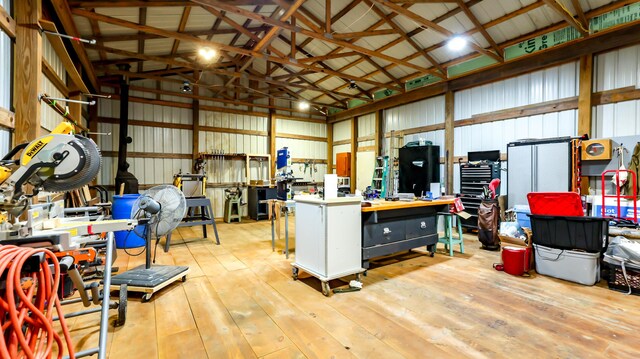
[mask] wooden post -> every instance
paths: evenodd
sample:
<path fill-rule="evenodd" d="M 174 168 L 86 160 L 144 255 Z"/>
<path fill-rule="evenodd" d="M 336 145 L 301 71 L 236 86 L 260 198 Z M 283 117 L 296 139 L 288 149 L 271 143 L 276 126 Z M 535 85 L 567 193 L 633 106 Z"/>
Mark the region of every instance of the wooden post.
<path fill-rule="evenodd" d="M 41 105 L 37 98 L 42 92 L 42 39 L 38 22 L 42 16 L 42 7 L 41 0 L 22 0 L 15 1 L 16 37 L 14 69 L 15 73 L 14 100 L 16 110 L 15 123 L 15 134 L 14 143 L 18 144 L 31 141 L 38 136 L 41 125 Z"/>
<path fill-rule="evenodd" d="M 581 57 L 580 60 L 579 87 L 578 110 L 578 131 L 577 135 L 580 136 L 586 133 L 587 134 L 591 135 L 592 117 L 592 100 L 593 68 L 593 55 L 589 54 Z"/>
<path fill-rule="evenodd" d="M 450 90 L 445 93 L 445 155 L 446 171 L 447 175 L 445 181 L 446 185 L 445 189 L 447 194 L 452 194 L 454 190 L 453 180 L 454 176 L 454 99 L 454 93 Z"/>
<path fill-rule="evenodd" d="M 98 132 L 98 107 L 101 101 L 97 100 L 96 105 L 88 107 L 89 112 L 88 127 L 90 132 Z M 94 134 L 89 136 L 96 142 L 99 140 L 97 138 L 98 136 Z"/>
<path fill-rule="evenodd" d="M 578 131 L 577 135 L 580 136 L 584 134 L 592 135 L 592 109 L 593 77 L 593 55 L 591 54 L 581 56 L 580 61 L 579 86 L 578 109 Z M 583 177 L 581 179 L 581 194 L 589 194 L 589 177 Z"/>
<path fill-rule="evenodd" d="M 376 157 L 382 155 L 382 148 L 384 137 L 383 114 L 383 110 L 381 109 L 375 112 L 375 145 Z"/>
<path fill-rule="evenodd" d="M 269 109 L 268 119 L 269 129 L 269 152 L 271 156 L 271 173 L 273 177 L 276 172 L 276 162 L 277 158 L 276 145 L 276 118 L 274 109 Z M 269 102 L 272 106 L 274 103 L 274 99 L 270 98 Z"/>
<path fill-rule="evenodd" d="M 331 174 L 334 173 L 333 168 L 333 124 L 329 123 L 326 124 L 327 142 L 327 174 Z"/>
<path fill-rule="evenodd" d="M 194 160 L 198 158 L 198 155 L 200 151 L 199 141 L 200 123 L 200 107 L 198 99 L 194 99 L 192 109 L 192 122 L 193 120 L 192 129 L 192 134 L 193 138 L 192 143 L 192 156 Z"/>
<path fill-rule="evenodd" d="M 200 105 L 198 99 L 193 99 L 192 106 L 192 157 L 194 160 L 198 158 L 198 155 L 200 151 L 199 141 L 200 123 Z M 199 86 L 194 86 L 193 90 L 193 94 L 197 96 L 199 95 Z M 199 78 L 197 71 L 194 77 Z"/>
<path fill-rule="evenodd" d="M 358 117 L 354 117 L 351 121 L 351 162 L 350 183 L 350 187 L 351 193 L 355 193 L 356 185 L 356 175 L 357 169 L 356 171 L 357 162 L 356 158 L 357 156 L 357 152 L 358 140 L 357 142 L 358 134 Z"/>

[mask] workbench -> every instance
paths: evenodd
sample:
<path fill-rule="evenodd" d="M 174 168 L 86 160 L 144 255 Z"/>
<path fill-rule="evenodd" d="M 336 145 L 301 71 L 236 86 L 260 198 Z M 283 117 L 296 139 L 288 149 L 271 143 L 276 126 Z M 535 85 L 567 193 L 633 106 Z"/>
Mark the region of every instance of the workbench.
<path fill-rule="evenodd" d="M 361 211 L 362 235 L 362 268 L 369 268 L 369 259 L 411 249 L 422 246 L 426 246 L 431 255 L 434 256 L 438 241 L 437 224 L 437 212 L 448 212 L 448 206 L 454 202 L 454 198 L 438 200 L 405 202 L 401 201 L 373 201 L 371 207 L 362 207 Z"/>

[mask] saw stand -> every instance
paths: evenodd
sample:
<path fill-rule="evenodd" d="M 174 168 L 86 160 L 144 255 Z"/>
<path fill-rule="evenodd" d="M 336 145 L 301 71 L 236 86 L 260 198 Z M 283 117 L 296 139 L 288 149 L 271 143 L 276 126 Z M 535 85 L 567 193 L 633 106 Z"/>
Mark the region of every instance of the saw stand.
<path fill-rule="evenodd" d="M 152 265 L 151 254 L 151 248 L 152 236 L 150 227 L 155 223 L 149 223 L 149 220 L 139 220 L 137 224 L 145 225 L 146 234 L 145 237 L 146 241 L 145 245 L 146 257 L 145 265 L 140 266 L 113 277 L 111 281 L 111 290 L 119 289 L 121 284 L 127 284 L 127 291 L 144 293 L 142 298 L 142 302 L 148 302 L 151 298 L 153 294 L 179 280 L 186 282 L 186 276 L 189 272 L 189 266 Z"/>

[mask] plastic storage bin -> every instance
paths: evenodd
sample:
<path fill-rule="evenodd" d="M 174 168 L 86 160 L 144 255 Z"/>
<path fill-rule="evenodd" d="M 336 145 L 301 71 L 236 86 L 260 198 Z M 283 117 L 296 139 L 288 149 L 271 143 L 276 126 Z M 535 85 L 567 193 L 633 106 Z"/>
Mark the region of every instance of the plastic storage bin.
<path fill-rule="evenodd" d="M 608 227 L 608 220 L 598 217 L 569 217 L 555 216 L 529 215 L 532 222 L 532 243 L 553 248 L 571 250 L 580 250 L 592 253 L 600 253 L 606 250 Z"/>
<path fill-rule="evenodd" d="M 516 213 L 516 217 L 520 227 L 527 228 L 532 228 L 531 225 L 531 221 L 529 217 L 527 216 L 531 213 L 529 207 L 530 206 L 522 205 L 516 205 L 515 204 L 514 209 Z"/>
<path fill-rule="evenodd" d="M 640 295 L 640 268 L 626 264 L 625 269 L 623 273 L 622 267 L 618 265 L 607 263 L 609 269 L 608 286 L 610 289 L 626 293 L 630 293 L 636 295 Z M 626 278 L 624 277 L 626 272 Z"/>
<path fill-rule="evenodd" d="M 533 244 L 535 254 L 536 272 L 540 274 L 549 276 L 585 285 L 595 285 L 600 279 L 600 254 L 550 248 L 541 245 Z"/>
<path fill-rule="evenodd" d="M 114 231 L 116 248 L 120 249 L 125 248 L 135 248 L 145 246 L 146 239 L 137 234 L 144 234 L 147 225 L 138 225 L 131 231 Z M 112 216 L 113 219 L 131 219 L 131 211 L 134 203 L 140 196 L 140 194 L 126 194 L 122 195 L 113 195 Z"/>

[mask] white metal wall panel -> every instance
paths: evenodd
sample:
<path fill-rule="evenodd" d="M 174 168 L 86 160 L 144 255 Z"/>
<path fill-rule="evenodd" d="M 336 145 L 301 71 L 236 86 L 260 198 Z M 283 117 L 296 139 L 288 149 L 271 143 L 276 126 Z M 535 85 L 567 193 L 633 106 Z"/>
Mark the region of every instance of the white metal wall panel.
<path fill-rule="evenodd" d="M 375 135 L 376 131 L 375 122 L 375 113 L 370 114 L 358 117 L 358 137 L 366 136 Z"/>
<path fill-rule="evenodd" d="M 640 45 L 634 45 L 597 55 L 595 58 L 595 78 L 594 91 L 604 91 L 631 86 L 638 87 L 640 79 L 638 75 L 640 71 Z"/>
<path fill-rule="evenodd" d="M 192 109 L 140 103 L 136 102 L 130 102 L 128 110 L 129 114 L 129 119 L 138 120 L 183 124 L 192 124 Z M 100 117 L 104 117 L 119 118 L 120 113 L 119 102 L 118 100 L 99 99 L 98 112 Z"/>
<path fill-rule="evenodd" d="M 13 73 L 11 66 L 12 53 L 11 50 L 11 39 L 0 29 L 0 108 L 11 109 L 11 77 Z"/>
<path fill-rule="evenodd" d="M 388 132 L 392 130 L 399 130 L 443 123 L 445 119 L 445 111 L 444 96 L 438 96 L 385 110 L 384 111 L 384 131 Z"/>
<path fill-rule="evenodd" d="M 339 122 L 333 124 L 333 141 L 338 141 L 347 140 L 351 138 L 351 120 L 348 120 Z"/>
<path fill-rule="evenodd" d="M 597 106 L 594 112 L 594 117 L 593 122 L 594 138 L 603 138 L 617 136 L 628 136 L 640 133 L 640 100 L 635 100 Z"/>
<path fill-rule="evenodd" d="M 53 130 L 58 124 L 64 120 L 62 116 L 55 111 L 55 110 L 45 103 L 41 101 L 41 127 L 49 131 Z M 64 96 L 53 84 L 46 76 L 42 76 L 42 84 L 43 92 L 48 94 L 50 97 L 64 98 Z"/>
<path fill-rule="evenodd" d="M 11 133 L 10 131 L 6 129 L 0 128 L 0 153 L 5 154 L 9 152 L 11 145 Z"/>
<path fill-rule="evenodd" d="M 333 146 L 333 163 L 336 164 L 337 153 L 347 152 L 351 152 L 351 145 L 349 144 L 345 144 L 343 145 L 339 145 Z"/>
<path fill-rule="evenodd" d="M 53 48 L 46 35 L 42 37 L 43 51 L 43 58 L 47 61 L 54 71 L 65 84 L 67 76 L 66 71 L 62 62 Z"/>
<path fill-rule="evenodd" d="M 282 119 L 276 118 L 276 124 L 277 132 L 282 133 L 302 135 L 318 137 L 327 137 L 326 128 L 327 124 L 323 123 L 319 123 Z"/>
<path fill-rule="evenodd" d="M 568 110 L 560 112 L 551 113 L 480 124 L 458 127 L 454 128 L 454 156 L 466 156 L 469 151 L 498 150 L 506 154 L 506 144 L 519 139 L 534 138 L 545 138 L 565 136 L 575 136 L 577 131 L 577 110 Z"/>
<path fill-rule="evenodd" d="M 454 103 L 454 116 L 455 120 L 470 118 L 475 115 L 548 101 L 577 96 L 578 92 L 578 62 L 572 62 L 566 64 L 530 73 L 516 77 L 456 92 Z"/>

